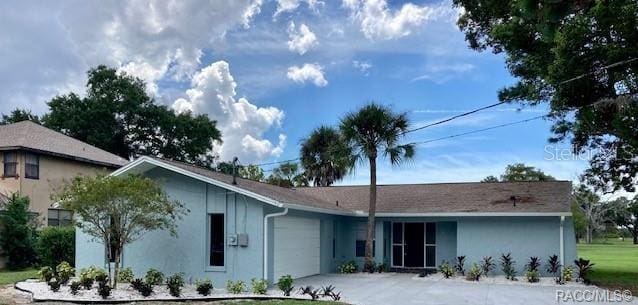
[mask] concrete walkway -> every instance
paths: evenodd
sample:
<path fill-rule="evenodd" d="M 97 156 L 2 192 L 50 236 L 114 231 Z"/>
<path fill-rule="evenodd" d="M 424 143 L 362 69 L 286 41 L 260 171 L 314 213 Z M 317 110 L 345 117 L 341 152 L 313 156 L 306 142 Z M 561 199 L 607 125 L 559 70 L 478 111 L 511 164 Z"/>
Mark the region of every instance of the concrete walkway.
<path fill-rule="evenodd" d="M 483 282 L 467 282 L 462 280 L 426 279 L 418 278 L 411 274 L 403 274 L 388 273 L 384 274 L 361 274 L 343 275 L 337 274 L 313 276 L 296 280 L 294 285 L 298 287 L 308 285 L 318 288 L 329 285 L 335 286 L 337 292 L 341 290 L 344 301 L 359 305 L 382 305 L 395 304 L 399 305 L 418 304 L 436 304 L 457 305 L 461 304 L 484 305 L 533 305 L 556 304 L 606 304 L 597 301 L 591 302 L 562 302 L 557 301 L 557 290 L 573 293 L 577 290 L 584 291 L 595 291 L 599 289 L 594 286 L 533 286 L 523 283 L 499 284 Z M 638 300 L 635 296 L 631 302 L 612 302 L 608 304 L 638 304 Z"/>

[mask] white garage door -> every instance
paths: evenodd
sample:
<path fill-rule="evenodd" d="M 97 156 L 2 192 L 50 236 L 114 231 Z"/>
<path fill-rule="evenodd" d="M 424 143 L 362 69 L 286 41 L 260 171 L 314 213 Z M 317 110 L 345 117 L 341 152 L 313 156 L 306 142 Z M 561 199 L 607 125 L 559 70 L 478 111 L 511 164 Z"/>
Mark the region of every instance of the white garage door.
<path fill-rule="evenodd" d="M 276 282 L 283 275 L 289 274 L 294 278 L 298 278 L 318 274 L 320 273 L 320 220 L 307 218 L 285 216 L 274 218 L 274 278 Z"/>

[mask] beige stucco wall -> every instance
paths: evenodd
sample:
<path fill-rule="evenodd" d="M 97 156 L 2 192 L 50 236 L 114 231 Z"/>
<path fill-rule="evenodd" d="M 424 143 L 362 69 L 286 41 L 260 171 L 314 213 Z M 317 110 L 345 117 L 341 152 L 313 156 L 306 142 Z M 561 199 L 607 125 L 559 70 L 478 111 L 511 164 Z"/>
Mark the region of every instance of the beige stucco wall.
<path fill-rule="evenodd" d="M 5 194 L 10 194 L 17 191 L 30 198 L 30 210 L 39 214 L 40 225 L 46 225 L 47 210 L 51 207 L 52 201 L 50 197 L 54 193 L 59 191 L 65 184 L 78 175 L 86 175 L 107 174 L 113 170 L 105 167 L 52 156 L 40 155 L 39 162 L 39 179 L 33 179 L 25 178 L 25 152 L 18 152 L 18 163 L 19 178 L 0 178 L 0 190 Z M 0 154 L 0 162 L 3 160 Z M 4 167 L 0 167 L 1 172 Z"/>

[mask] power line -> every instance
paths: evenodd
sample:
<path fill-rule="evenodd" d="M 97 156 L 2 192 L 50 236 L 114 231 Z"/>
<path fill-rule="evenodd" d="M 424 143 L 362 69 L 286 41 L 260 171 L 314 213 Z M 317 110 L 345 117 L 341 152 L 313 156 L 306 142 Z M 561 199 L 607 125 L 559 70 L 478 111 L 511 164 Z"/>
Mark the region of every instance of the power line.
<path fill-rule="evenodd" d="M 446 119 L 432 123 L 422 126 L 408 130 L 402 133 L 402 135 L 405 134 L 417 131 L 423 129 L 442 124 L 453 120 L 462 117 L 487 109 L 495 107 L 505 103 L 503 102 L 499 102 L 493 104 L 476 109 L 456 115 Z"/>
<path fill-rule="evenodd" d="M 635 61 L 638 60 L 638 58 L 632 58 L 618 62 L 613 63 L 599 68 L 595 71 L 584 73 L 582 74 L 566 80 L 559 83 L 559 85 L 563 85 L 563 84 L 577 80 L 594 73 L 601 70 L 605 70 L 611 68 L 627 64 Z"/>
<path fill-rule="evenodd" d="M 541 115 L 543 116 L 538 116 L 523 120 L 502 124 L 489 127 L 475 130 L 457 134 L 455 134 L 438 138 L 427 140 L 408 143 L 414 145 L 423 144 L 454 138 L 466 135 L 478 133 L 500 128 L 523 123 L 540 119 L 549 116 L 547 115 Z"/>

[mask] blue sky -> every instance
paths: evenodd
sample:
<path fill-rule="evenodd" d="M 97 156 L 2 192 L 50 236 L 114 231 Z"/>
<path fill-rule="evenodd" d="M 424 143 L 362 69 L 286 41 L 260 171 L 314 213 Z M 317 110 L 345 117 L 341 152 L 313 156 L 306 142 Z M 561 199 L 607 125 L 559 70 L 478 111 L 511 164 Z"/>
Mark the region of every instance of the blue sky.
<path fill-rule="evenodd" d="M 299 142 L 316 126 L 336 124 L 343 115 L 371 100 L 390 105 L 398 112 L 408 112 L 414 127 L 497 102 L 497 90 L 515 82 L 506 70 L 504 56 L 470 50 L 454 22 L 459 11 L 448 1 L 420 1 L 350 0 L 342 1 L 292 0 L 266 1 L 244 0 L 230 2 L 189 2 L 140 1 L 128 3 L 65 1 L 45 4 L 27 1 L 19 4 L 0 4 L 0 54 L 0 70 L 18 71 L 0 76 L 0 112 L 7 112 L 16 107 L 27 107 L 38 113 L 46 111 L 45 102 L 55 95 L 74 91 L 82 93 L 86 69 L 97 64 L 107 64 L 148 81 L 150 95 L 178 111 L 189 110 L 206 114 L 219 121 L 225 142 L 214 149 L 225 160 L 237 154 L 243 163 L 279 161 L 298 157 Z M 551 122 L 535 121 L 515 126 L 419 146 L 415 160 L 393 169 L 384 161 L 379 172 L 380 183 L 404 183 L 476 181 L 487 175 L 499 175 L 507 164 L 521 162 L 536 166 L 561 179 L 575 180 L 587 165 L 585 161 L 548 160 L 546 148 Z M 524 119 L 544 114 L 545 107 L 519 109 L 522 105 L 502 105 L 459 120 L 410 134 L 405 142 L 426 140 Z M 368 178 L 366 166 L 362 165 L 345 183 L 366 183 Z M 561 149 L 569 149 L 568 143 L 557 145 Z"/>

